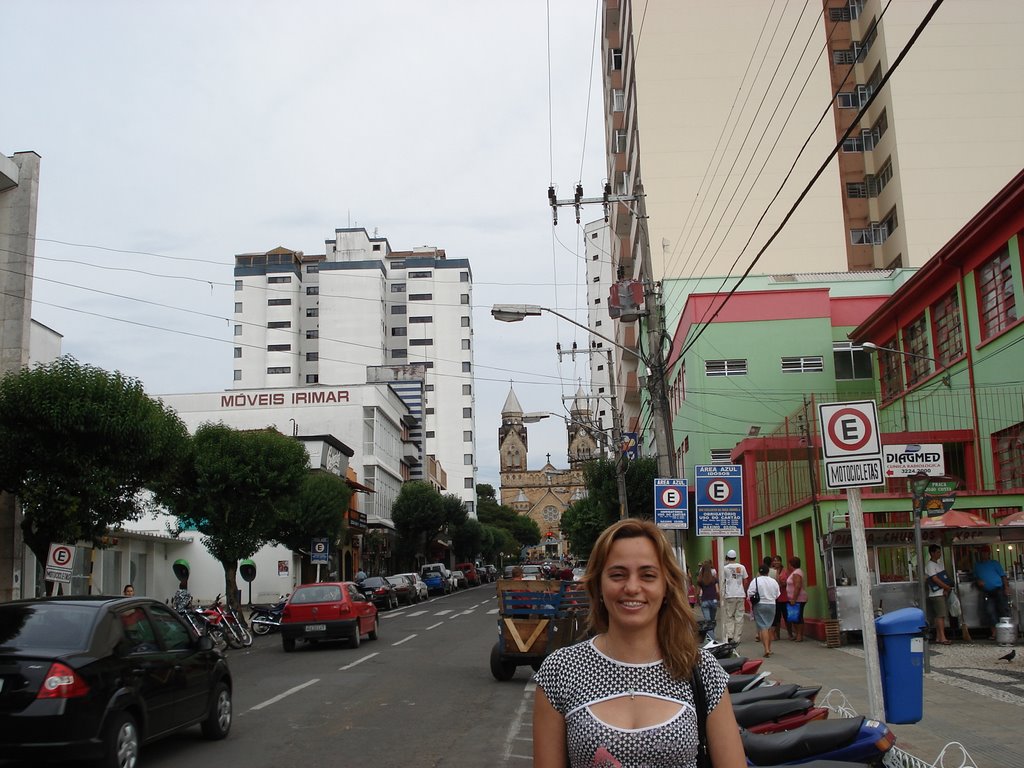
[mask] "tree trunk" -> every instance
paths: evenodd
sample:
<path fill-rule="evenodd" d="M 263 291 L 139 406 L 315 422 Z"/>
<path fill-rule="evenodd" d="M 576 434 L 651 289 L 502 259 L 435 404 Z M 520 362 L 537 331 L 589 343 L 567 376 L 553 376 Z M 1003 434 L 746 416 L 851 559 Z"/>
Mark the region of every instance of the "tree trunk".
<path fill-rule="evenodd" d="M 222 566 L 225 574 L 225 589 L 224 596 L 226 604 L 237 610 L 240 608 L 238 599 L 237 576 L 237 561 L 221 561 Z"/>

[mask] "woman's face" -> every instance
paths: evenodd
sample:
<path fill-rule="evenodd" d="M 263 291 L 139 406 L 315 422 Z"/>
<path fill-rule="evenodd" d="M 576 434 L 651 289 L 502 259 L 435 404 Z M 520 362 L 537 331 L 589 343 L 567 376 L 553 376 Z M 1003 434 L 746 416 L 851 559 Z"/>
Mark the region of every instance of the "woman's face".
<path fill-rule="evenodd" d="M 601 574 L 601 593 L 609 618 L 609 626 L 624 629 L 639 629 L 657 625 L 658 616 L 666 594 L 666 576 L 660 565 L 654 543 L 645 536 L 615 540 Z"/>
<path fill-rule="evenodd" d="M 771 559 L 771 567 L 777 569 L 782 569 L 782 561 L 781 557 L 776 556 Z"/>

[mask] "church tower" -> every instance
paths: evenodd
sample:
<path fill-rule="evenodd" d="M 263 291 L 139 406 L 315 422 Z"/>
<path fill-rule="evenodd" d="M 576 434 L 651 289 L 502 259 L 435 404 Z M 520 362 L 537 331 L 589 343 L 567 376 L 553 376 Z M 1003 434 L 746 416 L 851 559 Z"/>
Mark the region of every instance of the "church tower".
<path fill-rule="evenodd" d="M 579 469 L 582 463 L 598 456 L 597 444 L 594 436 L 596 431 L 589 402 L 581 386 L 575 395 L 570 413 L 570 418 L 567 422 L 568 440 L 568 461 L 571 469 Z"/>
<path fill-rule="evenodd" d="M 525 471 L 527 466 L 527 429 L 523 421 L 523 410 L 511 386 L 501 413 L 501 425 L 499 429 L 498 440 L 501 473 Z"/>

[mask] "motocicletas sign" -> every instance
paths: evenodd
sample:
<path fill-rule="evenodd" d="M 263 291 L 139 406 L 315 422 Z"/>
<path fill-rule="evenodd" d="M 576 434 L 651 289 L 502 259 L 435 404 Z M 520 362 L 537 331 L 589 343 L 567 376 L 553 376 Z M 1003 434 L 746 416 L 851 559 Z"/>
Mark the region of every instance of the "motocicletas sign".
<path fill-rule="evenodd" d="M 887 477 L 909 477 L 921 472 L 935 476 L 944 474 L 944 459 L 943 446 L 939 444 L 908 444 L 904 445 L 883 445 L 883 459 L 885 466 L 885 473 Z"/>

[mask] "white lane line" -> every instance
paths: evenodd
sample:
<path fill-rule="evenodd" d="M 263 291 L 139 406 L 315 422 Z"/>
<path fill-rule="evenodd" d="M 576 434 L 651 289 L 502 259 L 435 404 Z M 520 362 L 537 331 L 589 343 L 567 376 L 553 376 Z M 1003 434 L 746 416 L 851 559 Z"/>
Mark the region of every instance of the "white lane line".
<path fill-rule="evenodd" d="M 470 609 L 462 611 L 459 615 L 469 615 L 473 613 L 475 609 L 471 608 Z"/>
<path fill-rule="evenodd" d="M 497 608 L 488 610 L 488 615 L 493 615 L 498 613 L 499 609 Z"/>
<path fill-rule="evenodd" d="M 438 622 L 426 628 L 426 630 L 431 630 L 440 626 L 445 622 Z"/>
<path fill-rule="evenodd" d="M 378 613 L 378 617 L 385 619 L 400 617 L 407 615 L 403 612 L 390 612 L 385 613 Z"/>
<path fill-rule="evenodd" d="M 250 711 L 256 710 L 260 710 L 273 704 L 285 698 L 290 695 L 319 682 L 319 679 L 313 679 L 294 687 L 274 697 L 252 707 Z"/>
<path fill-rule="evenodd" d="M 525 759 L 525 756 L 512 751 L 519 746 L 515 743 L 521 739 L 520 734 L 526 725 L 527 717 L 536 684 L 531 682 L 525 686 L 523 696 L 506 734 L 504 754 L 506 764 L 509 759 Z"/>
<path fill-rule="evenodd" d="M 424 614 L 428 612 L 425 610 L 417 610 L 419 611 L 412 612 L 408 614 L 407 613 L 408 617 L 416 617 Z"/>
<path fill-rule="evenodd" d="M 374 652 L 353 662 L 349 664 L 339 668 L 339 671 L 344 671 L 352 668 L 380 654 L 378 652 Z"/>
<path fill-rule="evenodd" d="M 451 609 L 444 609 L 446 610 L 439 611 L 434 614 L 437 616 L 443 616 L 451 612 Z"/>
<path fill-rule="evenodd" d="M 396 642 L 392 643 L 392 647 L 400 645 L 416 637 L 418 634 L 412 634 Z"/>

